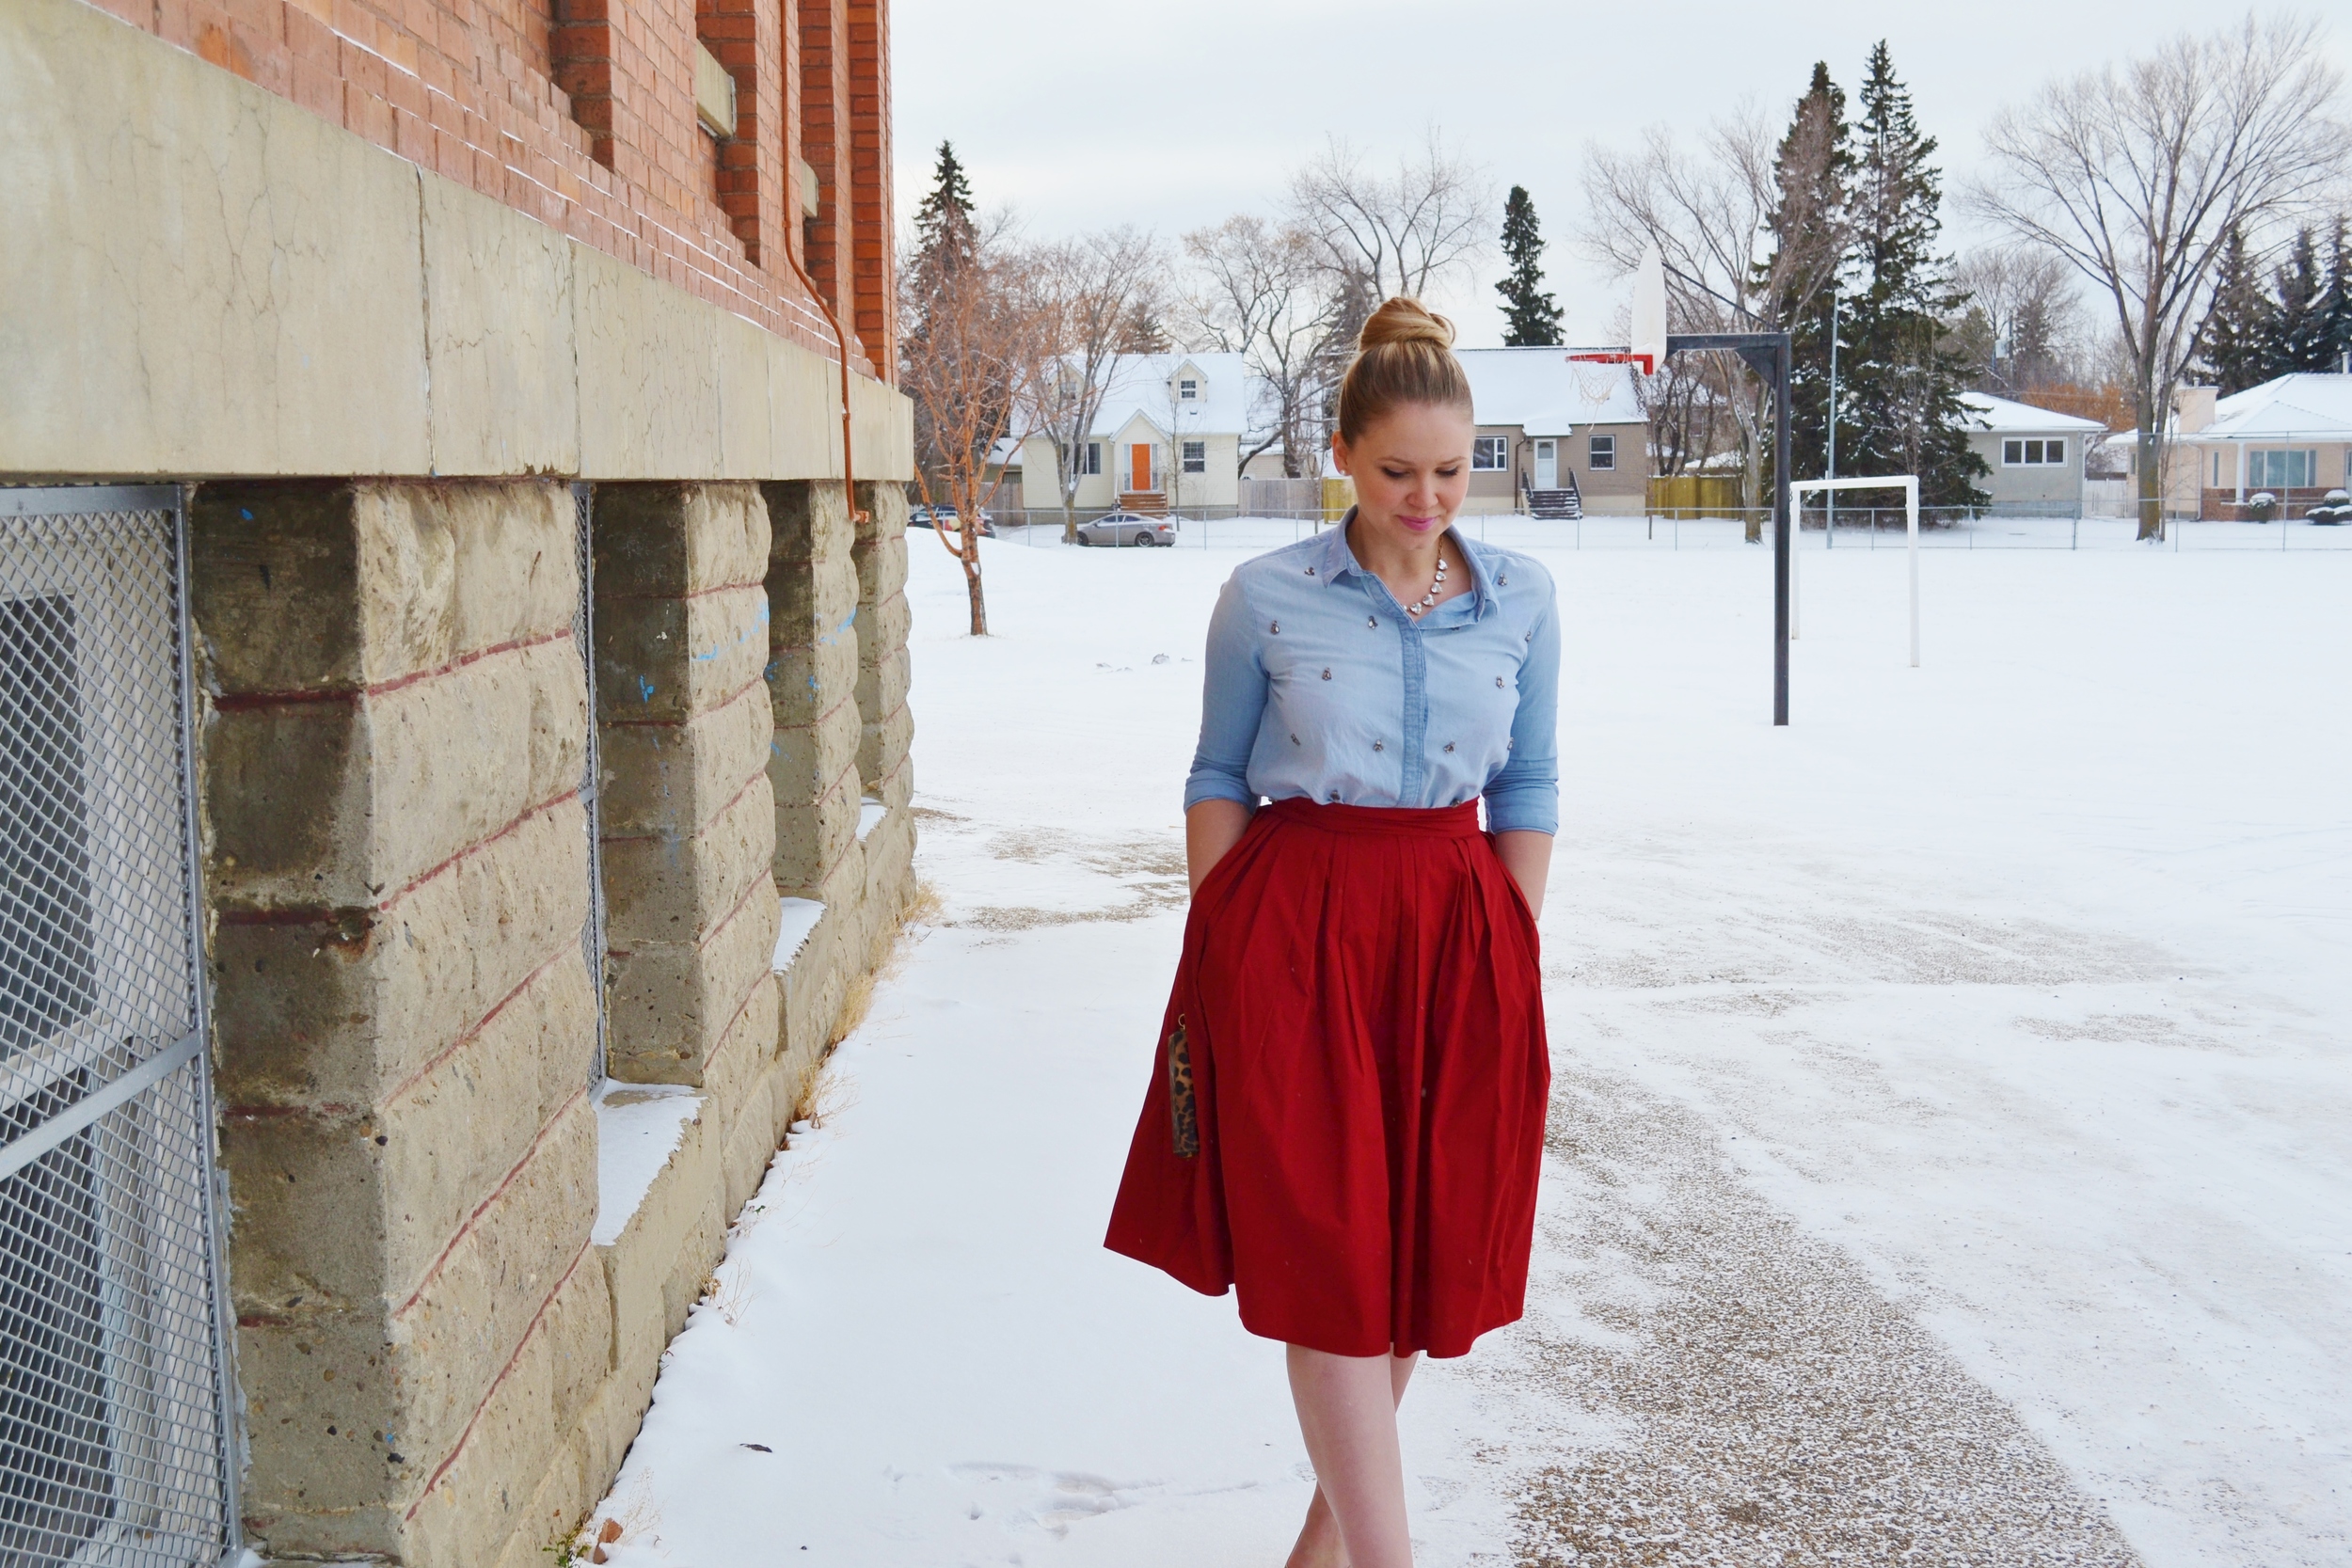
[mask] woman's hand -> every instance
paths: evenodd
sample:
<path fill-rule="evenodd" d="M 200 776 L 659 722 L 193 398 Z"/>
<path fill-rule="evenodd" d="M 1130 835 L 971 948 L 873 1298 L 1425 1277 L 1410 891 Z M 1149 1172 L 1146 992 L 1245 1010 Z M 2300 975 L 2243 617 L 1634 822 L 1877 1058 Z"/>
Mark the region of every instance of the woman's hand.
<path fill-rule="evenodd" d="M 1540 917 L 1553 847 L 1553 835 L 1535 831 L 1506 831 L 1493 835 L 1497 856 L 1523 893 L 1531 911 Z"/>
<path fill-rule="evenodd" d="M 1230 800 L 1206 800 L 1195 805 L 1185 815 L 1188 878 L 1190 890 L 1196 893 L 1208 873 L 1239 840 L 1253 815 L 1249 807 Z"/>

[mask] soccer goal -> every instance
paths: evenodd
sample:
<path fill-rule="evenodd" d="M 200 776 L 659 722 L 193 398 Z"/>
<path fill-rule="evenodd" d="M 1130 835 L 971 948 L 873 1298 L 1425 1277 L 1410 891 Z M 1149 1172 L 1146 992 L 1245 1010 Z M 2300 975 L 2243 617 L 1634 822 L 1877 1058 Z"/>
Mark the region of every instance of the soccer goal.
<path fill-rule="evenodd" d="M 1909 588 L 1910 667 L 1920 667 L 1919 551 L 1918 486 L 1916 475 L 1881 477 L 1827 479 L 1791 482 L 1790 488 L 1796 509 L 1802 507 L 1804 498 L 1809 493 L 1877 488 L 1899 488 L 1903 491 L 1906 515 Z M 1794 551 L 1790 556 L 1790 594 L 1789 634 L 1792 639 L 1800 637 L 1801 603 Z"/>

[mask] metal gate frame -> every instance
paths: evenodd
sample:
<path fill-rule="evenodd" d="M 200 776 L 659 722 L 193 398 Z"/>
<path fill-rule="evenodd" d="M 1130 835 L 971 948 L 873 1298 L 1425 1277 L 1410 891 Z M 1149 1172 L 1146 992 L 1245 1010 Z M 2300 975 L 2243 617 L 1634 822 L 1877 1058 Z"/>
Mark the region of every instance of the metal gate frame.
<path fill-rule="evenodd" d="M 72 692 L 72 773 L 85 822 L 102 820 L 104 752 L 89 752 L 90 736 L 142 717 L 85 671 L 142 653 L 80 636 L 86 610 L 64 590 L 40 594 L 67 608 L 24 613 L 42 578 L 114 585 L 131 575 L 119 556 L 161 543 L 175 697 L 167 719 L 176 753 L 185 1032 L 165 1044 L 115 1033 L 99 999 L 99 942 L 112 940 L 99 900 L 167 898 L 152 879 L 127 890 L 92 874 L 100 832 L 74 841 L 40 836 L 40 857 L 10 862 L 0 937 L 23 946 L 46 941 L 27 921 L 88 930 L 87 977 L 40 970 L 35 951 L 22 972 L 8 971 L 6 1002 L 19 1013 L 54 1015 L 84 1002 L 62 992 L 85 986 L 87 1009 L 0 1056 L 0 1135 L 20 1128 L 0 1148 L 0 1217 L 37 1232 L 28 1246 L 0 1240 L 0 1269 L 9 1289 L 0 1352 L 11 1368 L 0 1412 L 0 1483 L 14 1515 L 0 1524 L 0 1568 L 72 1564 L 171 1568 L 242 1557 L 239 1443 L 223 1225 L 226 1204 L 212 1094 L 199 819 L 185 506 L 178 485 L 0 488 L 0 598 L 10 630 L 49 624 L 71 684 L 34 672 L 27 653 L 8 689 L 29 705 L 37 679 Z M 51 791 L 55 757 L 22 746 L 7 759 L 11 800 Z M 125 589 L 101 610 L 128 626 L 156 607 Z M 75 518 L 118 523 L 83 540 L 26 537 Z M 144 975 L 149 997 L 167 997 L 168 976 Z M 136 982 L 107 974 L 120 1002 Z M 208 1311 L 173 1297 L 201 1290 Z M 151 940 L 162 928 L 153 910 L 142 931 Z M 129 514 L 166 538 L 122 525 Z M 77 1514 L 65 1498 L 101 1498 Z M 17 1383 L 15 1367 L 50 1369 Z M 61 1259 L 74 1276 L 57 1285 Z M 34 1169 L 47 1180 L 17 1187 Z"/>
<path fill-rule="evenodd" d="M 578 480 L 570 485 L 575 511 L 579 583 L 572 630 L 584 672 L 587 707 L 584 769 L 580 791 L 586 822 L 588 872 L 588 913 L 580 937 L 588 977 L 595 990 L 596 1036 L 590 1086 L 593 1092 L 607 1076 L 606 903 L 602 877 L 597 694 L 594 641 L 594 566 L 592 531 L 594 485 Z"/>

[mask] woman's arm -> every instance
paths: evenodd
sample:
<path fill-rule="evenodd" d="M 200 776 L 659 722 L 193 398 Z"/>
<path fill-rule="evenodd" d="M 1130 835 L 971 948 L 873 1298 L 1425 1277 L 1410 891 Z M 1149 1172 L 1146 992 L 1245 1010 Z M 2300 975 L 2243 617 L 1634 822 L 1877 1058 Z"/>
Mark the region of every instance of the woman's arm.
<path fill-rule="evenodd" d="M 1194 892 L 1214 865 L 1239 840 L 1255 808 L 1257 796 L 1248 784 L 1247 769 L 1267 699 L 1267 678 L 1258 654 L 1253 626 L 1238 575 L 1228 580 L 1212 615 L 1205 647 L 1202 718 L 1199 744 L 1184 793 L 1188 877 Z"/>
<path fill-rule="evenodd" d="M 1185 813 L 1188 878 L 1191 891 L 1196 892 L 1209 872 L 1240 839 L 1253 815 L 1248 807 L 1232 800 L 1209 799 L 1195 805 Z"/>
<path fill-rule="evenodd" d="M 1541 831 L 1502 831 L 1493 835 L 1497 856 L 1520 888 L 1533 913 L 1541 916 L 1554 841 L 1552 834 Z"/>

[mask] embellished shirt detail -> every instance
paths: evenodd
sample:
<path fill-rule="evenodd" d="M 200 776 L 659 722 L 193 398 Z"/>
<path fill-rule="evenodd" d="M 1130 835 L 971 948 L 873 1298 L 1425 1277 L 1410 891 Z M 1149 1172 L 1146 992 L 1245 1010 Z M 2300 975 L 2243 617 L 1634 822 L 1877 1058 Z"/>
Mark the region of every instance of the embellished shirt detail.
<path fill-rule="evenodd" d="M 1352 554 L 1343 525 L 1243 564 L 1223 588 L 1208 636 L 1201 736 L 1184 800 L 1187 809 L 1204 800 L 1304 799 L 1379 807 L 1440 807 L 1485 796 L 1491 829 L 1556 832 L 1559 627 L 1550 576 L 1534 559 L 1450 534 L 1447 542 L 1468 568 L 1470 587 L 1415 620 Z"/>

